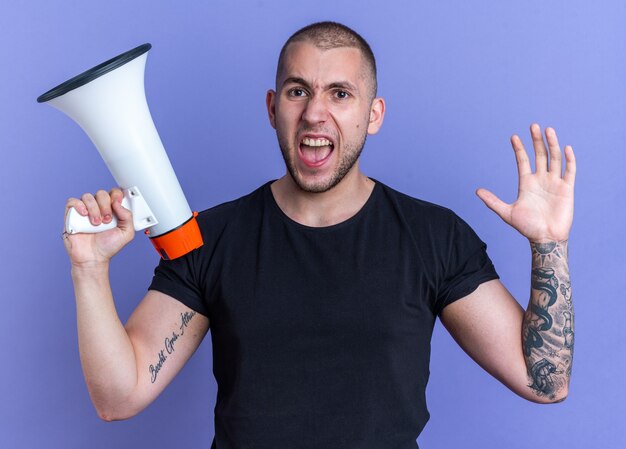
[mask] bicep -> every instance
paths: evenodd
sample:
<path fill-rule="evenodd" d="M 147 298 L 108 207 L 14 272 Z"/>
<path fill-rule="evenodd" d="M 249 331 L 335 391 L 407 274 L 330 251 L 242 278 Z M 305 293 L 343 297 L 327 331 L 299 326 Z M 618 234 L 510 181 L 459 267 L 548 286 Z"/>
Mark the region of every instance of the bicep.
<path fill-rule="evenodd" d="M 138 408 L 142 409 L 154 400 L 163 390 L 182 368 L 201 343 L 209 328 L 208 318 L 194 311 L 169 295 L 154 290 L 150 290 L 129 318 L 125 327 L 134 349 L 137 366 L 137 385 L 134 397 L 138 404 Z"/>
<path fill-rule="evenodd" d="M 441 315 L 441 321 L 464 351 L 484 369 L 516 393 L 525 396 L 527 384 L 526 365 L 523 357 L 521 332 L 524 312 L 521 307 L 499 280 L 493 280 L 481 284 L 475 291 L 445 307 Z"/>

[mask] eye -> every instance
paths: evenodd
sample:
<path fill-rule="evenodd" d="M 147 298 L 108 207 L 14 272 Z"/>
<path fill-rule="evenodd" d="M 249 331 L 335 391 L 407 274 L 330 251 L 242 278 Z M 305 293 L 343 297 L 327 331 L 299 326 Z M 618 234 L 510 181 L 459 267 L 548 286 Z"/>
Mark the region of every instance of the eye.
<path fill-rule="evenodd" d="M 334 96 L 335 94 L 335 97 L 342 100 L 350 97 L 350 94 L 347 92 L 343 90 L 336 90 Z"/>
<path fill-rule="evenodd" d="M 302 97 L 306 96 L 306 92 L 304 89 L 300 88 L 293 88 L 288 91 L 288 95 L 292 97 Z"/>

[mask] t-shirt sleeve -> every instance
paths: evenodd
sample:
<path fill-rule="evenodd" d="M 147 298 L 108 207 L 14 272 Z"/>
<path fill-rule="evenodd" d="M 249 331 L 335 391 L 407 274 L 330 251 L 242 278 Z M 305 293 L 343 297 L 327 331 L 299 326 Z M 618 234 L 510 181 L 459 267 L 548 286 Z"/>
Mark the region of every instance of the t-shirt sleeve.
<path fill-rule="evenodd" d="M 194 272 L 194 252 L 173 260 L 161 260 L 155 271 L 149 290 L 155 290 L 166 294 L 176 299 L 198 313 L 208 317 L 208 310 L 202 298 L 202 294 L 196 274 Z"/>
<path fill-rule="evenodd" d="M 462 219 L 456 217 L 452 228 L 443 268 L 443 278 L 439 287 L 435 307 L 437 315 L 441 314 L 442 310 L 451 303 L 466 296 L 474 291 L 481 283 L 499 278 L 494 266 L 486 251 L 487 246 Z"/>
<path fill-rule="evenodd" d="M 217 250 L 230 218 L 237 205 L 237 201 L 231 201 L 200 212 L 197 218 L 203 240 L 203 246 L 179 258 L 172 260 L 161 260 L 155 270 L 149 289 L 164 293 L 176 299 L 193 310 L 209 318 L 213 295 L 216 290 L 217 268 L 220 264 L 221 259 L 215 255 L 220 252 Z"/>

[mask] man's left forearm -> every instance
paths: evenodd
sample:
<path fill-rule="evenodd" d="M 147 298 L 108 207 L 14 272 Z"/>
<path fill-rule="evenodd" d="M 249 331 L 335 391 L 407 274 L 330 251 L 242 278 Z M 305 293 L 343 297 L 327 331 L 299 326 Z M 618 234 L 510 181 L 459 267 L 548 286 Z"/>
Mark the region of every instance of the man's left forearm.
<path fill-rule="evenodd" d="M 524 317 L 522 329 L 522 342 L 529 379 L 529 387 L 536 395 L 539 402 L 559 402 L 567 396 L 572 364 L 574 344 L 574 313 L 568 264 L 568 240 L 557 242 L 531 243 L 532 259 L 531 295 L 529 305 Z"/>

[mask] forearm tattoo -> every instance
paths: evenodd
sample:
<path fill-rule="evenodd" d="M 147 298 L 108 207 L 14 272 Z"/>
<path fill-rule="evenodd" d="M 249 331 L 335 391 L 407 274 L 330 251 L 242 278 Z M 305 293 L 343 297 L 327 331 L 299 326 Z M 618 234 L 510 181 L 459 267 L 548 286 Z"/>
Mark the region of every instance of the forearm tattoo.
<path fill-rule="evenodd" d="M 531 298 L 525 314 L 522 328 L 523 348 L 529 375 L 530 388 L 539 396 L 556 399 L 560 391 L 567 387 L 571 373 L 574 344 L 574 317 L 567 255 L 568 241 L 543 243 L 531 243 L 532 255 Z"/>
<path fill-rule="evenodd" d="M 197 312 L 193 311 L 191 312 L 185 312 L 180 314 L 180 324 L 178 328 L 165 338 L 163 348 L 157 353 L 158 361 L 154 364 L 150 364 L 148 370 L 150 374 L 151 383 L 155 383 L 159 373 L 168 359 L 168 356 L 174 353 L 178 339 L 184 335 L 185 331 L 193 317 L 195 316 Z"/>

